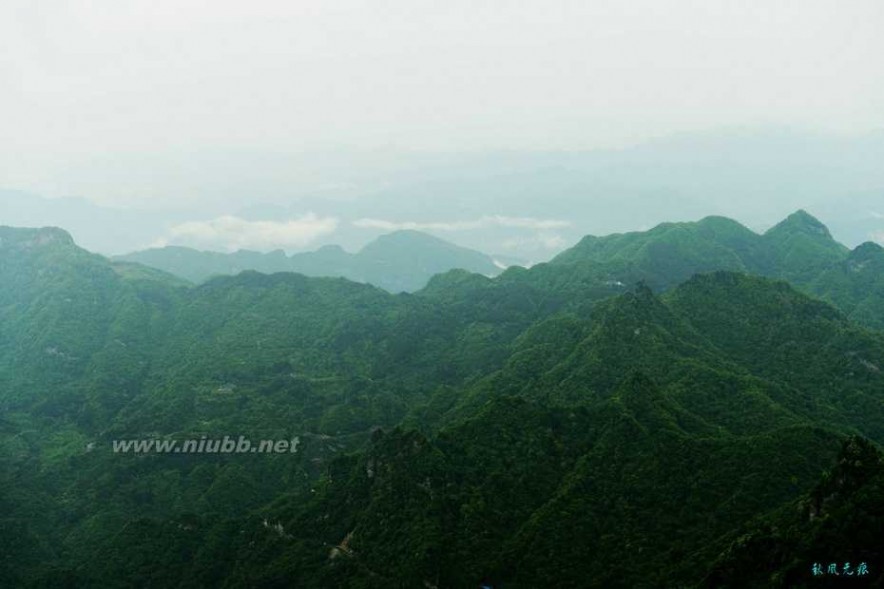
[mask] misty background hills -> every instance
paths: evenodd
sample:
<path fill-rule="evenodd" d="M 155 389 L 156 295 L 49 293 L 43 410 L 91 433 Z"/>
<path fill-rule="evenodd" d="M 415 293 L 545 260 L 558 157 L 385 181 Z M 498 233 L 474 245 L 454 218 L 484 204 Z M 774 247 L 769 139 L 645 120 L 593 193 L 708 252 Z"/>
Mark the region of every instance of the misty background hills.
<path fill-rule="evenodd" d="M 170 244 L 226 252 L 237 250 L 304 252 L 335 244 L 356 252 L 378 236 L 400 229 L 419 230 L 501 259 L 508 256 L 530 263 L 546 261 L 587 234 L 601 235 L 648 228 L 673 219 L 696 220 L 709 215 L 727 216 L 761 232 L 796 209 L 805 208 L 824 218 L 838 240 L 850 247 L 884 239 L 884 169 L 884 133 L 844 136 L 784 129 L 755 129 L 686 134 L 664 138 L 626 149 L 577 152 L 498 152 L 466 154 L 343 151 L 332 155 L 286 156 L 235 152 L 197 155 L 180 163 L 180 174 L 208 185 L 206 198 L 182 199 L 180 205 L 133 208 L 100 206 L 85 198 L 47 198 L 10 190 L 0 192 L 0 222 L 17 226 L 55 225 L 68 229 L 83 247 L 108 255 L 118 255 Z M 285 238 L 271 235 L 281 226 L 249 225 L 260 223 L 283 224 L 294 219 L 305 222 L 292 229 L 282 228 Z M 229 169 L 243 175 L 242 159 L 249 161 L 249 175 L 224 182 Z M 137 179 L 139 162 L 121 161 L 117 173 L 130 168 Z"/>
<path fill-rule="evenodd" d="M 485 254 L 461 247 L 421 232 L 402 230 L 379 237 L 354 254 L 345 251 L 339 246 L 327 245 L 313 252 L 298 253 L 288 256 L 281 250 L 268 253 L 241 251 L 232 253 L 208 252 L 177 246 L 145 250 L 113 258 L 120 261 L 135 262 L 164 271 L 197 284 L 216 275 L 234 275 L 248 269 L 265 273 L 284 272 L 295 272 L 309 276 L 344 277 L 354 281 L 373 284 L 391 292 L 414 291 L 424 287 L 433 275 L 457 268 L 489 276 L 497 275 L 505 266 Z"/>

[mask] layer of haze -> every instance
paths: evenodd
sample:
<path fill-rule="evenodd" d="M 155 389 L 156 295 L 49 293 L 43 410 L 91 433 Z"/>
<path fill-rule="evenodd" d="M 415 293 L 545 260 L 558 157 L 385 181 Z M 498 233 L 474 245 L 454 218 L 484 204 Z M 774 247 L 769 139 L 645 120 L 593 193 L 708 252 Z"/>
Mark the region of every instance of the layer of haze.
<path fill-rule="evenodd" d="M 860 137 L 884 126 L 884 4 L 879 0 L 734 1 L 729 0 L 471 1 L 382 0 L 315 2 L 205 0 L 10 0 L 0 5 L 0 188 L 54 197 L 79 196 L 104 207 L 181 212 L 156 224 L 159 229 L 117 249 L 168 242 L 174 236 L 232 233 L 228 244 L 271 248 L 275 243 L 237 239 L 238 232 L 269 234 L 250 222 L 275 221 L 310 239 L 275 244 L 289 248 L 307 247 L 340 227 L 372 228 L 478 226 L 499 218 L 530 219 L 521 225 L 547 227 L 525 237 L 543 251 L 557 249 L 583 232 L 629 228 L 666 217 L 665 210 L 652 218 L 593 227 L 577 226 L 564 238 L 548 228 L 567 221 L 567 205 L 545 215 L 543 178 L 509 183 L 538 189 L 538 194 L 519 193 L 511 208 L 505 191 L 487 208 L 441 210 L 440 202 L 458 196 L 438 188 L 410 193 L 409 183 L 445 181 L 445 169 L 457 169 L 458 177 L 491 178 L 499 169 L 478 170 L 484 154 L 540 153 L 545 166 L 561 166 L 550 154 L 624 148 L 657 138 L 712 129 L 794 129 L 836 137 Z M 779 203 L 773 190 L 760 195 L 748 221 L 770 223 L 802 201 L 788 184 Z M 392 187 L 404 205 L 372 208 L 364 197 Z M 735 212 L 700 202 L 689 213 Z M 511 162 L 502 168 L 508 176 L 520 168 Z M 346 209 L 358 199 L 363 204 L 357 214 Z M 849 190 L 877 189 L 850 185 Z"/>

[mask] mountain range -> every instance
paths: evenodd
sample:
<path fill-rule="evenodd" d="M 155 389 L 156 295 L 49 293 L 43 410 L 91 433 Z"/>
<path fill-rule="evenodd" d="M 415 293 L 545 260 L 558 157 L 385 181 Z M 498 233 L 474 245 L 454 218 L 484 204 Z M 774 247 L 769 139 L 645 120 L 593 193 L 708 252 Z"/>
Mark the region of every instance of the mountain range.
<path fill-rule="evenodd" d="M 867 564 L 869 575 L 854 580 L 857 588 L 884 584 L 881 445 L 884 441 L 884 251 L 870 242 L 848 251 L 818 220 L 801 210 L 761 235 L 723 217 L 660 225 L 651 231 L 586 238 L 548 263 L 507 269 L 494 278 L 458 269 L 436 275 L 420 291 L 396 294 L 341 278 L 246 271 L 193 285 L 167 272 L 89 253 L 58 228 L 0 230 L 0 585 L 34 587 L 504 587 L 816 587 L 834 582 L 814 577 L 814 563 Z M 219 438 L 301 439 L 297 454 L 115 454 L 113 440 Z"/>
<path fill-rule="evenodd" d="M 145 250 L 114 257 L 115 260 L 138 263 L 165 271 L 192 282 L 199 283 L 213 276 L 236 274 L 245 270 L 253 270 L 265 273 L 284 272 L 296 272 L 309 276 L 344 277 L 357 282 L 366 282 L 392 292 L 413 291 L 423 288 L 433 275 L 453 269 L 461 269 L 490 276 L 498 274 L 504 266 L 488 256 L 418 231 L 402 230 L 378 237 L 353 255 L 336 245 L 327 245 L 313 252 L 298 253 L 288 256 L 281 250 L 265 253 L 245 250 L 229 253 L 202 251 L 180 246 L 170 246 Z"/>

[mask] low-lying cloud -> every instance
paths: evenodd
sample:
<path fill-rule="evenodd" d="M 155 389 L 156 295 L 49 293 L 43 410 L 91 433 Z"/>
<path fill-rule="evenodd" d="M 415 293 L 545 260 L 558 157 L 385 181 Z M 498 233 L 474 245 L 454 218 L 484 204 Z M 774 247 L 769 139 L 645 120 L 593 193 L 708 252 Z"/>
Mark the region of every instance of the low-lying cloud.
<path fill-rule="evenodd" d="M 227 215 L 204 221 L 190 221 L 171 227 L 165 236 L 153 245 L 158 248 L 167 245 L 184 245 L 232 251 L 243 249 L 265 250 L 272 249 L 292 249 L 301 248 L 310 244 L 319 238 L 335 231 L 338 225 L 338 219 L 334 217 L 322 217 L 309 213 L 299 218 L 282 221 L 248 221 L 235 216 Z"/>
<path fill-rule="evenodd" d="M 569 244 L 563 237 L 557 234 L 540 233 L 530 237 L 521 239 L 510 239 L 506 240 L 501 244 L 505 251 L 535 250 L 562 250 Z"/>
<path fill-rule="evenodd" d="M 361 218 L 351 223 L 357 227 L 390 231 L 399 230 L 430 230 L 456 232 L 483 229 L 495 227 L 515 228 L 537 230 L 545 230 L 569 227 L 572 224 L 568 221 L 549 219 L 540 219 L 529 217 L 514 217 L 494 215 L 471 220 L 444 222 L 393 221 L 369 218 Z"/>

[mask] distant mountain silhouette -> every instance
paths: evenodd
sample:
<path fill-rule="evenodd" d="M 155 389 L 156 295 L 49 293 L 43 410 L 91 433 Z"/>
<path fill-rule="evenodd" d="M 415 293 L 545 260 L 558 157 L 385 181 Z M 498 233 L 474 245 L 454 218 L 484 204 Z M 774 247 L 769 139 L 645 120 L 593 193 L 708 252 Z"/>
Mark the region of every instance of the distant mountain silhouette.
<path fill-rule="evenodd" d="M 255 270 L 263 273 L 296 272 L 309 276 L 343 277 L 359 282 L 369 283 L 392 292 L 410 292 L 422 289 L 433 275 L 453 269 L 461 269 L 489 276 L 497 275 L 502 269 L 491 257 L 418 231 L 402 230 L 378 237 L 356 253 L 349 253 L 335 245 L 325 246 L 315 251 L 288 256 L 281 250 L 265 253 L 243 250 L 232 253 L 211 252 L 176 246 L 144 250 L 113 258 L 118 261 L 135 262 L 162 270 L 195 283 L 200 283 L 213 276 L 233 275 L 246 270 Z"/>

